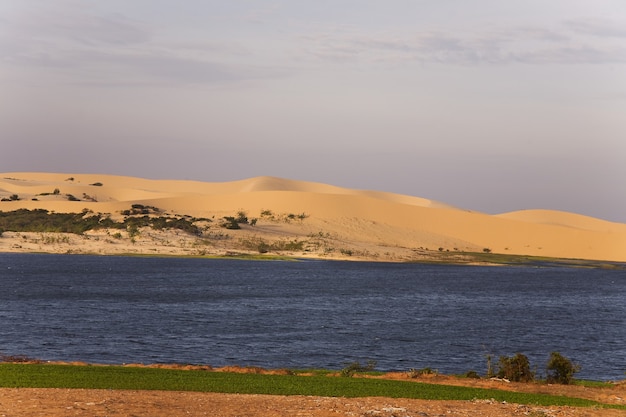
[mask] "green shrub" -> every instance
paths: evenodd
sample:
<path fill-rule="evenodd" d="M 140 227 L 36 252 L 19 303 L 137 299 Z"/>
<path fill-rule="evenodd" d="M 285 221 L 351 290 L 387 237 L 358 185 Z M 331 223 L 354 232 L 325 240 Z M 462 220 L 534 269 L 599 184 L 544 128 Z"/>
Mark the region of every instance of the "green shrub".
<path fill-rule="evenodd" d="M 236 230 L 241 229 L 241 228 L 238 223 L 236 218 L 231 216 L 224 216 L 223 219 L 224 221 L 219 225 L 222 227 L 231 230 Z"/>
<path fill-rule="evenodd" d="M 573 379 L 573 375 L 581 369 L 579 365 L 575 364 L 569 359 L 563 356 L 558 352 L 552 352 L 546 367 L 547 373 L 547 383 L 570 384 Z"/>
<path fill-rule="evenodd" d="M 512 357 L 501 356 L 499 360 L 499 371 L 497 375 L 500 378 L 504 378 L 511 381 L 520 382 L 530 382 L 534 380 L 534 374 L 530 369 L 530 364 L 528 359 L 524 354 L 518 353 Z"/>

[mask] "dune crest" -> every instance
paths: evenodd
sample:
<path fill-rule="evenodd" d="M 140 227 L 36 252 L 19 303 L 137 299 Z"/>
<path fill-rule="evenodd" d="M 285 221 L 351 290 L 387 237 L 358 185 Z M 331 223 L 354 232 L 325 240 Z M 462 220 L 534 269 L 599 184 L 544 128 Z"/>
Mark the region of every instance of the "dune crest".
<path fill-rule="evenodd" d="M 626 224 L 614 223 L 572 213 L 546 210 L 526 210 L 496 215 L 468 211 L 423 198 L 378 191 L 349 189 L 326 184 L 264 176 L 229 182 L 208 182 L 173 180 L 156 180 L 110 175 L 24 172 L 0 174 L 0 211 L 5 212 L 21 209 L 43 209 L 60 213 L 103 213 L 122 221 L 133 204 L 157 208 L 150 215 L 204 218 L 202 236 L 189 236 L 165 230 L 158 233 L 176 235 L 160 236 L 156 231 L 112 240 L 102 231 L 91 231 L 81 238 L 70 237 L 77 247 L 43 245 L 34 234 L 18 243 L 9 230 L 0 239 L 0 251 L 81 251 L 93 253 L 127 253 L 218 254 L 225 251 L 254 251 L 261 248 L 296 256 L 401 261 L 419 260 L 437 253 L 489 252 L 494 253 L 626 262 Z M 240 230 L 228 230 L 223 227 L 224 218 L 243 212 L 255 222 L 243 224 Z"/>

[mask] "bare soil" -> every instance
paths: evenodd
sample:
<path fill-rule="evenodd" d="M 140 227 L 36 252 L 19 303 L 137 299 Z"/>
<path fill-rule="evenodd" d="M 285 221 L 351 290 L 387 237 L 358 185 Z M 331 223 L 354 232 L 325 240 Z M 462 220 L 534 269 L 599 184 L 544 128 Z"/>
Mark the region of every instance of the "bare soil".
<path fill-rule="evenodd" d="M 493 400 L 451 401 L 438 401 L 374 397 L 360 398 L 228 394 L 188 392 L 110 390 L 17 388 L 1 388 L 0 393 L 0 417 L 20 417 L 43 416 L 50 417 L 73 416 L 140 416 L 163 417 L 167 416 L 280 417 L 304 416 L 319 417 L 357 416 L 400 417 L 470 416 L 499 417 L 528 416 L 535 417 L 626 417 L 626 411 L 621 410 L 569 407 L 550 407 L 504 403 Z M 426 375 L 411 379 L 406 373 L 389 373 L 379 378 L 400 379 L 433 383 L 501 389 L 585 398 L 609 404 L 626 404 L 626 385 L 624 381 L 604 387 L 563 386 L 559 385 L 510 383 L 505 381 L 459 378 L 441 375 Z M 238 369 L 230 367 L 214 371 L 233 371 Z M 240 372 L 250 372 L 246 368 Z"/>

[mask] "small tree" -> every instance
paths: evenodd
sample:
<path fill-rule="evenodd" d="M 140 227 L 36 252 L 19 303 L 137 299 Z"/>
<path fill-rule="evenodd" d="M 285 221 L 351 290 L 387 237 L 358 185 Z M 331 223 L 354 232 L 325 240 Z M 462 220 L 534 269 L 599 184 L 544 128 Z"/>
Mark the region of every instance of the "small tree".
<path fill-rule="evenodd" d="M 580 365 L 572 363 L 571 360 L 563 356 L 558 352 L 552 352 L 549 360 L 546 366 L 548 383 L 569 384 L 572 382 L 574 374 L 580 371 Z"/>
<path fill-rule="evenodd" d="M 241 210 L 237 212 L 237 216 L 235 219 L 236 222 L 240 224 L 248 224 L 248 219 L 247 214 L 245 211 Z"/>
<path fill-rule="evenodd" d="M 528 359 L 525 355 L 518 353 L 512 357 L 501 356 L 499 360 L 499 368 L 498 377 L 507 379 L 511 381 L 520 382 L 529 382 L 534 380 L 534 374 L 530 369 L 530 364 Z"/>

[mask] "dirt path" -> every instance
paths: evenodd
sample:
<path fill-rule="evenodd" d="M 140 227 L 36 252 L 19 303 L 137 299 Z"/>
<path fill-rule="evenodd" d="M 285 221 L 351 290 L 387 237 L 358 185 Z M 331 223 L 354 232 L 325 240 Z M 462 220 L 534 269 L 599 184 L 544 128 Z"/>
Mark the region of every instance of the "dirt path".
<path fill-rule="evenodd" d="M 97 417 L 112 416 L 132 416 L 169 417 L 174 416 L 253 417 L 285 417 L 302 416 L 321 417 L 354 416 L 403 417 L 468 416 L 501 417 L 525 416 L 542 417 L 626 417 L 626 411 L 569 407 L 548 407 L 505 404 L 489 400 L 469 401 L 434 401 L 381 398 L 330 398 L 326 397 L 251 395 L 184 392 L 88 390 L 80 389 L 0 389 L 0 417 L 26 417 L 43 416 L 50 417 L 83 416 Z"/>

